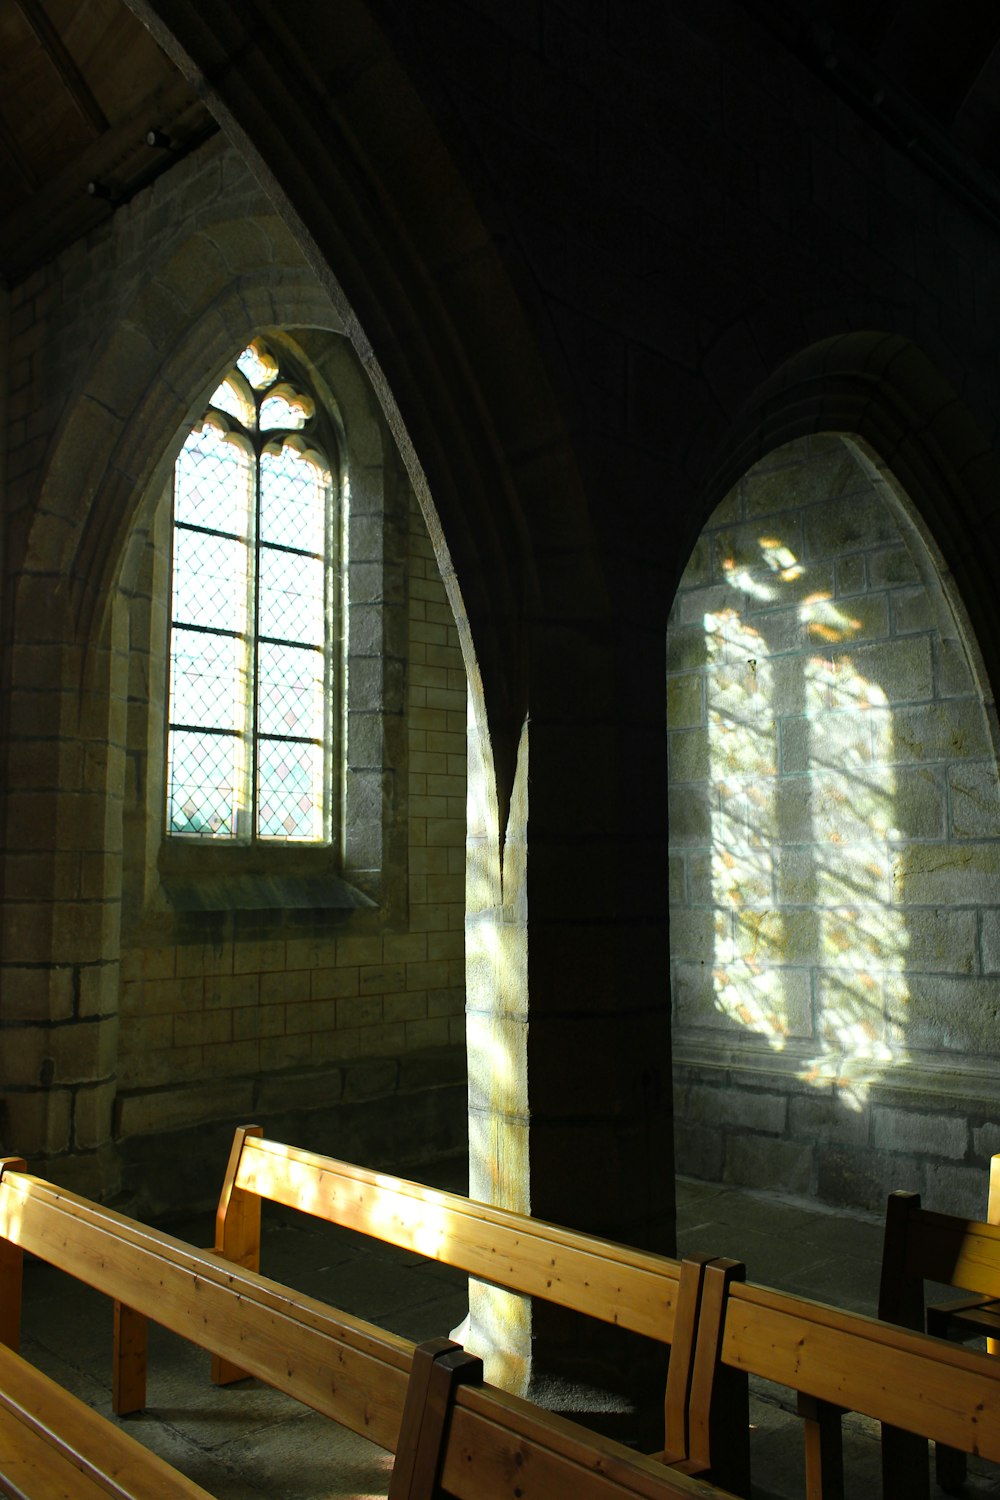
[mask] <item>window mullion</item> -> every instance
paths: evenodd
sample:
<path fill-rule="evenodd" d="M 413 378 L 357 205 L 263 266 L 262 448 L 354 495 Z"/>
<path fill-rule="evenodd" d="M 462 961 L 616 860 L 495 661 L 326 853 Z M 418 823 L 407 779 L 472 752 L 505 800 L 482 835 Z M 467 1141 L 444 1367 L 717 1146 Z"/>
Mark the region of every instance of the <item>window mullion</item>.
<path fill-rule="evenodd" d="M 255 443 L 254 490 L 251 519 L 252 533 L 249 550 L 249 587 L 248 618 L 250 625 L 250 637 L 248 643 L 249 667 L 249 679 L 246 697 L 247 715 L 246 728 L 248 751 L 248 792 L 247 803 L 250 821 L 249 836 L 256 840 L 258 833 L 258 770 L 259 750 L 258 746 L 260 642 L 261 514 L 261 488 L 260 435 L 258 431 Z"/>

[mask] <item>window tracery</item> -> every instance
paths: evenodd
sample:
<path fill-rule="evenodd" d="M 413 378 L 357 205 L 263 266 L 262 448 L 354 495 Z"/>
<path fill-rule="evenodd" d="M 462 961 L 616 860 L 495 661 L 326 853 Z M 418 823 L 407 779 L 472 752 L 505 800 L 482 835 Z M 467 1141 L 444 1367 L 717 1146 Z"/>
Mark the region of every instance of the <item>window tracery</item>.
<path fill-rule="evenodd" d="M 334 616 L 337 573 L 334 469 L 318 431 L 316 400 L 259 339 L 246 347 L 212 394 L 206 414 L 184 444 L 174 468 L 167 750 L 166 827 L 167 834 L 234 842 L 328 842 L 332 835 L 331 771 L 334 722 Z"/>

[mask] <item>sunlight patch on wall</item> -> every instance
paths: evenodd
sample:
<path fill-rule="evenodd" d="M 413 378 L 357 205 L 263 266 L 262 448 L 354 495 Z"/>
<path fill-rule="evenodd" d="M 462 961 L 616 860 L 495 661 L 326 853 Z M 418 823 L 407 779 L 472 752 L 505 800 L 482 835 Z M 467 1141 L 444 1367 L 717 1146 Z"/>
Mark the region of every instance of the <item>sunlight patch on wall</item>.
<path fill-rule="evenodd" d="M 801 1079 L 837 1086 L 845 1103 L 861 1109 L 869 1084 L 887 1069 L 905 1062 L 904 1030 L 907 933 L 903 913 L 890 905 L 893 839 L 898 839 L 892 725 L 886 692 L 860 670 L 850 651 L 863 623 L 825 590 L 809 588 L 808 571 L 779 536 L 759 536 L 760 566 L 724 557 L 721 574 L 741 604 L 725 605 L 703 615 L 711 820 L 711 864 L 714 923 L 713 985 L 716 1010 L 783 1050 L 790 1036 L 812 1037 L 815 1050 L 799 1071 Z M 775 643 L 769 639 L 769 625 L 780 632 Z M 752 607 L 755 624 L 743 617 Z"/>

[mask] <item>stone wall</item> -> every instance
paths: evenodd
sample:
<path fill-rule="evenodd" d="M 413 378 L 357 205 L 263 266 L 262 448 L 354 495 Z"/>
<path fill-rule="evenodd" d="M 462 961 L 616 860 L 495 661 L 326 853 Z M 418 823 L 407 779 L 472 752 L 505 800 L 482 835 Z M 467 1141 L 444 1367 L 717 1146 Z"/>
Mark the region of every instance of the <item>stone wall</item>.
<path fill-rule="evenodd" d="M 918 532 L 915 514 L 862 450 L 836 437 L 816 437 L 784 446 L 753 467 L 709 519 L 683 576 L 668 631 L 668 710 L 671 799 L 671 936 L 679 1171 L 876 1209 L 894 1186 L 922 1190 L 936 1207 L 983 1213 L 987 1156 L 1000 1145 L 997 1125 L 1000 982 L 1000 805 L 992 703 L 984 703 L 974 644 L 960 626 L 935 557 Z"/>
<path fill-rule="evenodd" d="M 103 229 L 24 282 L 11 295 L 7 508 L 6 669 L 9 675 L 2 1020 L 3 1148 L 87 1192 L 131 1191 L 150 1213 L 202 1196 L 221 1168 L 233 1122 L 256 1118 L 323 1149 L 388 1163 L 465 1149 L 463 954 L 466 682 L 457 632 L 425 523 L 367 377 L 343 333 L 342 317 L 235 153 L 216 138 L 141 194 Z M 161 834 L 169 507 L 166 482 L 174 455 L 223 367 L 262 328 L 295 341 L 334 405 L 351 485 L 347 535 L 343 806 L 338 845 L 319 872 L 284 861 L 232 875 L 222 849 L 190 850 L 177 863 Z"/>

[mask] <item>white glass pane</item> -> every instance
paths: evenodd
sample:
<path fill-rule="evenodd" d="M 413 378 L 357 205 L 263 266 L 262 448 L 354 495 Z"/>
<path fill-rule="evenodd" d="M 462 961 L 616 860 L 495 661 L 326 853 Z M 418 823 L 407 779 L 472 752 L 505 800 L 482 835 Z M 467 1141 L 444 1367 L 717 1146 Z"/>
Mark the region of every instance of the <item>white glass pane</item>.
<path fill-rule="evenodd" d="M 231 839 L 236 827 L 237 790 L 240 783 L 241 747 L 236 737 L 184 731 L 171 731 L 168 741 L 168 833 Z"/>
<path fill-rule="evenodd" d="M 325 547 L 326 504 L 330 481 L 329 472 L 287 444 L 276 451 L 267 448 L 262 454 L 260 462 L 261 504 L 260 533 L 262 542 L 291 546 L 320 555 Z"/>
<path fill-rule="evenodd" d="M 178 529 L 174 535 L 172 619 L 182 624 L 199 625 L 240 632 L 244 627 L 246 608 L 246 586 L 247 548 L 244 542 L 225 537 Z"/>
<path fill-rule="evenodd" d="M 282 385 L 269 394 L 260 405 L 259 425 L 262 432 L 276 429 L 299 430 L 313 414 L 314 408 L 311 400 L 295 392 L 287 385 Z"/>
<path fill-rule="evenodd" d="M 262 547 L 260 555 L 259 594 L 259 630 L 261 635 L 301 644 L 322 645 L 324 638 L 324 592 L 325 570 L 322 560 Z"/>
<path fill-rule="evenodd" d="M 235 379 L 228 377 L 216 388 L 210 399 L 210 405 L 232 416 L 246 429 L 252 430 L 256 423 L 256 411 L 254 402 L 237 384 Z"/>
<path fill-rule="evenodd" d="M 278 370 L 277 362 L 263 346 L 255 341 L 242 352 L 236 362 L 237 367 L 255 390 L 264 390 L 277 378 Z"/>
<path fill-rule="evenodd" d="M 175 467 L 175 521 L 246 536 L 253 485 L 252 458 L 240 441 L 226 434 L 213 422 L 206 422 L 200 429 L 192 433 L 182 449 Z"/>
<path fill-rule="evenodd" d="M 324 710 L 323 654 L 320 650 L 278 645 L 260 642 L 258 661 L 258 731 L 262 733 L 321 739 L 323 734 Z"/>
<path fill-rule="evenodd" d="M 242 667 L 244 650 L 242 640 L 228 636 L 218 636 L 176 627 L 171 631 L 171 672 L 169 718 L 172 723 L 235 731 L 243 724 L 246 681 Z"/>
<path fill-rule="evenodd" d="M 281 743 L 262 739 L 258 745 L 258 836 L 263 839 L 302 840 L 318 840 L 323 836 L 322 813 L 323 752 L 321 746 Z"/>

